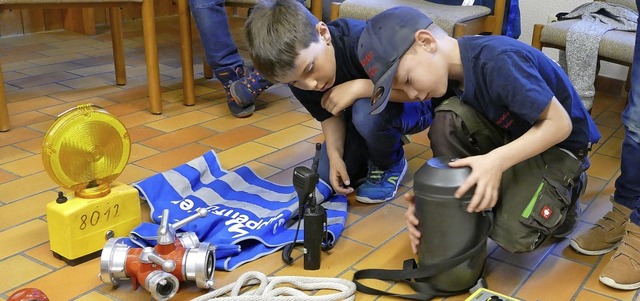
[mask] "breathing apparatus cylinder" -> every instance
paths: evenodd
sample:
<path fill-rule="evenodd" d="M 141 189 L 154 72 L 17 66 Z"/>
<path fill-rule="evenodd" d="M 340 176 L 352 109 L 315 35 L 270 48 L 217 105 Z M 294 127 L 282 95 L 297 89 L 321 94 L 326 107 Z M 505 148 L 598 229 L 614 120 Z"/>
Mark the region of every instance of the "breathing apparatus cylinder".
<path fill-rule="evenodd" d="M 433 288 L 442 291 L 459 291 L 469 289 L 476 285 L 482 276 L 485 260 L 487 256 L 486 246 L 489 226 L 491 222 L 488 216 L 483 213 L 467 213 L 466 208 L 473 194 L 473 188 L 460 199 L 454 197 L 454 193 L 463 183 L 470 173 L 471 169 L 467 167 L 461 168 L 452 168 L 447 165 L 452 159 L 444 157 L 436 157 L 429 160 L 415 172 L 414 183 L 416 214 L 420 222 L 418 228 L 422 234 L 419 249 L 418 258 L 420 267 L 427 267 L 473 251 L 469 259 L 450 267 L 440 274 L 417 281 L 428 282 Z"/>

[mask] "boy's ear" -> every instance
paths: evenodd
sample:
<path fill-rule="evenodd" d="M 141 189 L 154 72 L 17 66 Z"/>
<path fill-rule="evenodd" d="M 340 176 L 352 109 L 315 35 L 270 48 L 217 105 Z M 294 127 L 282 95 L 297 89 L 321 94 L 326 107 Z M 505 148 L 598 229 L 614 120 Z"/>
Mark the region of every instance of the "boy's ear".
<path fill-rule="evenodd" d="M 429 52 L 433 53 L 433 52 L 437 51 L 437 40 L 433 34 L 429 31 L 425 29 L 423 29 L 416 31 L 414 35 L 415 41 L 423 48 Z"/>
<path fill-rule="evenodd" d="M 331 42 L 331 37 L 330 32 L 327 26 L 324 22 L 319 22 L 316 24 L 316 28 L 318 33 L 319 34 L 321 39 L 325 44 L 329 45 Z"/>

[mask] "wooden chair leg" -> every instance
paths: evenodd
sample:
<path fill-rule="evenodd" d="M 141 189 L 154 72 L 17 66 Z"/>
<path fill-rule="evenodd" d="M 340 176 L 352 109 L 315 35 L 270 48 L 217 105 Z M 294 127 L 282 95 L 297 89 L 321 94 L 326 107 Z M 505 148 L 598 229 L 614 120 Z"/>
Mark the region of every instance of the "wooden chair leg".
<path fill-rule="evenodd" d="M 539 50 L 542 50 L 541 33 L 544 26 L 543 24 L 535 24 L 534 26 L 531 45 L 535 48 Z"/>
<path fill-rule="evenodd" d="M 180 30 L 181 58 L 182 62 L 183 90 L 183 104 L 190 106 L 195 104 L 195 90 L 192 46 L 191 29 L 191 18 L 190 11 L 187 0 L 178 0 L 178 3 Z"/>
<path fill-rule="evenodd" d="M 203 69 L 204 77 L 207 79 L 212 79 L 213 77 L 213 71 L 210 65 L 207 63 L 206 58 L 203 58 Z"/>
<path fill-rule="evenodd" d="M 311 0 L 311 11 L 312 13 L 318 20 L 322 21 L 322 0 Z"/>
<path fill-rule="evenodd" d="M 125 57 L 124 53 L 123 38 L 121 18 L 121 7 L 110 7 L 109 10 L 110 14 L 111 32 L 114 61 L 116 80 L 117 85 L 125 85 L 127 80 L 126 75 Z"/>
<path fill-rule="evenodd" d="M 9 130 L 10 128 L 9 118 L 5 92 L 4 86 L 4 82 L 1 65 L 0 67 L 0 131 L 4 132 Z"/>
<path fill-rule="evenodd" d="M 335 20 L 339 18 L 340 3 L 338 2 L 332 2 L 330 8 L 330 20 Z"/>
<path fill-rule="evenodd" d="M 632 67 L 630 66 L 629 65 L 628 72 L 624 87 L 625 90 L 628 94 L 630 92 L 631 84 L 631 75 Z"/>
<path fill-rule="evenodd" d="M 150 112 L 154 114 L 162 114 L 162 104 L 159 71 L 159 63 L 157 45 L 154 6 L 153 0 L 142 0 L 142 16 L 145 54 L 147 73 L 150 108 Z"/>

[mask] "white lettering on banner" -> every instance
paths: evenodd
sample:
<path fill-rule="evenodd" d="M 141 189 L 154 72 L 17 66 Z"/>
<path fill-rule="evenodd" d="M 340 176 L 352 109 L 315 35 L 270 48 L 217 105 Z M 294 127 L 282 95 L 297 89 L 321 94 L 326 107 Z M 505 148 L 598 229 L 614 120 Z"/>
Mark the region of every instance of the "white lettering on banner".
<path fill-rule="evenodd" d="M 230 219 L 225 222 L 225 225 L 229 226 L 228 231 L 231 233 L 237 233 L 232 238 L 240 237 L 248 234 L 249 233 L 247 229 L 256 230 L 269 225 L 275 221 L 278 221 L 274 227 L 274 233 L 277 226 L 281 224 L 283 214 L 279 213 L 278 215 L 266 220 L 265 219 L 251 220 L 250 217 L 235 210 L 231 209 L 220 209 L 220 207 L 214 205 L 207 208 L 209 212 L 219 216 L 229 217 Z"/>
<path fill-rule="evenodd" d="M 184 200 L 175 201 L 171 201 L 172 204 L 179 204 L 179 208 L 184 211 L 188 211 L 192 209 L 194 205 L 194 203 L 193 201 L 188 199 L 184 199 Z"/>

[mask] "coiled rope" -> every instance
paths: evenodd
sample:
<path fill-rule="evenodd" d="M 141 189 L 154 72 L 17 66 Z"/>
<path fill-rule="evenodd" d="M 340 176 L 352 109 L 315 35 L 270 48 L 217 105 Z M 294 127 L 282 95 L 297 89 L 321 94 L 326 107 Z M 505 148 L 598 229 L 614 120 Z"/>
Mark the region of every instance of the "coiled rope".
<path fill-rule="evenodd" d="M 270 301 L 274 300 L 283 301 L 314 301 L 355 300 L 355 295 L 356 285 L 351 281 L 339 278 L 317 277 L 289 276 L 284 276 L 268 277 L 263 273 L 255 271 L 250 271 L 241 275 L 236 282 L 227 285 L 223 287 L 209 292 L 191 301 L 208 301 L 212 300 L 239 301 L 249 300 L 256 301 Z M 311 296 L 301 290 L 308 291 L 321 290 L 328 289 L 338 291 L 336 293 Z M 243 293 L 242 291 L 245 286 L 254 287 L 259 286 L 254 289 L 246 289 Z M 279 285 L 286 285 L 280 288 Z"/>

